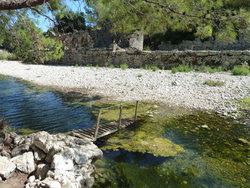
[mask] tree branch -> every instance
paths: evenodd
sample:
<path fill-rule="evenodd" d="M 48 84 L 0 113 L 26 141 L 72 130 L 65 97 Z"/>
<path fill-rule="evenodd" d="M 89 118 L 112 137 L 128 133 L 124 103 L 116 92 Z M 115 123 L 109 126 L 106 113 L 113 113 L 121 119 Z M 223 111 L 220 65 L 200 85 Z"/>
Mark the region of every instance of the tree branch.
<path fill-rule="evenodd" d="M 50 0 L 0 0 L 0 10 L 13 10 L 17 9 L 28 8 L 35 6 L 41 5 L 49 1 Z"/>
<path fill-rule="evenodd" d="M 153 4 L 159 7 L 165 9 L 169 14 L 170 12 L 176 14 L 183 16 L 196 18 L 210 20 L 218 20 L 218 18 L 206 18 L 205 15 L 200 15 L 202 16 L 187 14 L 185 12 L 181 12 L 170 7 L 170 6 L 157 2 L 149 0 L 142 0 L 145 2 L 151 4 Z"/>
<path fill-rule="evenodd" d="M 48 19 L 54 23 L 55 24 L 56 24 L 55 20 L 54 20 L 45 14 L 41 11 L 33 7 L 27 7 L 30 8 L 32 10 L 33 10 L 42 16 L 46 17 Z"/>

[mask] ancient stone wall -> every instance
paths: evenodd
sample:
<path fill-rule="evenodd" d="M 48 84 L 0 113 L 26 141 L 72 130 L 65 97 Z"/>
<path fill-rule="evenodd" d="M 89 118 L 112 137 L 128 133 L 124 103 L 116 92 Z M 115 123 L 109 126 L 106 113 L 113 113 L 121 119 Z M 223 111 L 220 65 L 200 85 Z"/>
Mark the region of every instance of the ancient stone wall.
<path fill-rule="evenodd" d="M 167 69 L 176 66 L 179 64 L 185 64 L 197 66 L 203 65 L 216 66 L 222 66 L 226 68 L 230 68 L 241 63 L 246 62 L 250 63 L 250 51 L 138 51 L 132 50 L 120 51 L 112 52 L 112 50 L 106 49 L 99 49 L 91 49 L 84 51 L 79 51 L 74 49 L 66 51 L 64 57 L 56 62 L 52 62 L 55 63 L 69 65 L 79 65 L 108 66 L 113 65 L 117 67 L 122 64 L 126 64 L 133 68 L 138 68 L 142 67 L 146 65 L 152 65 Z"/>
<path fill-rule="evenodd" d="M 232 43 L 219 42 L 215 41 L 205 41 L 203 42 L 199 40 L 196 40 L 192 41 L 183 41 L 182 43 L 178 44 L 171 44 L 170 40 L 168 43 L 162 43 L 162 44 L 158 46 L 159 50 L 164 50 L 168 51 L 175 50 L 250 50 L 250 41 L 236 41 Z"/>

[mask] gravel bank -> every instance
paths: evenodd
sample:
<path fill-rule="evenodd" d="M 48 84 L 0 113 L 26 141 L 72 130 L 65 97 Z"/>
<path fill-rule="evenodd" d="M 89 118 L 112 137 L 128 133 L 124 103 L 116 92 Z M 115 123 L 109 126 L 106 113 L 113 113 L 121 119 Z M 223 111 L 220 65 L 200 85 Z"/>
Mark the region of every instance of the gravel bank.
<path fill-rule="evenodd" d="M 135 100 L 154 101 L 171 105 L 199 109 L 214 110 L 218 112 L 232 112 L 236 110 L 231 101 L 239 98 L 250 97 L 250 76 L 233 76 L 229 73 L 217 73 L 213 74 L 192 72 L 188 73 L 179 73 L 173 74 L 169 71 L 162 71 L 162 70 L 154 72 L 149 70 L 134 69 L 120 70 L 122 69 L 75 67 L 52 66 L 38 65 L 28 65 L 17 62 L 0 61 L 0 74 L 16 77 L 41 85 L 52 86 L 63 88 L 69 88 L 80 89 L 94 95 L 99 95 L 107 97 L 111 97 L 116 100 L 127 101 Z M 205 80 L 216 80 L 225 82 L 225 85 L 221 87 L 212 87 L 203 84 Z"/>

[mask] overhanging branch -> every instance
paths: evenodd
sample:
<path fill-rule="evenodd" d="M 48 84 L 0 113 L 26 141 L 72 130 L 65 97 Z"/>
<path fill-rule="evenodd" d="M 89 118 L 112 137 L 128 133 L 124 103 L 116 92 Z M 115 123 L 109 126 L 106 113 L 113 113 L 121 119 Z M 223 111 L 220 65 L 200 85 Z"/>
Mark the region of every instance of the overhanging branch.
<path fill-rule="evenodd" d="M 0 0 L 0 10 L 12 10 L 25 8 L 29 8 L 35 6 L 41 5 L 49 1 L 50 0 Z"/>

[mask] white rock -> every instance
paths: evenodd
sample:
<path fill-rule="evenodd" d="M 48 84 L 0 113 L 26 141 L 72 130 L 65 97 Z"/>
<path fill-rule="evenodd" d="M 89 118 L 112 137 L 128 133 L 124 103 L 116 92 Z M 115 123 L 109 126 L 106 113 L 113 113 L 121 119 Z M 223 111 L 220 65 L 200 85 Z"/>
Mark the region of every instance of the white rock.
<path fill-rule="evenodd" d="M 33 144 L 38 148 L 45 152 L 46 154 L 49 153 L 50 150 L 53 146 L 53 139 L 52 135 L 51 135 L 44 131 L 37 133 L 34 137 Z"/>
<path fill-rule="evenodd" d="M 35 179 L 36 179 L 34 175 L 33 175 L 28 178 L 28 182 L 31 183 L 35 181 Z"/>
<path fill-rule="evenodd" d="M 206 125 L 202 125 L 201 128 L 208 129 L 210 128 Z"/>
<path fill-rule="evenodd" d="M 46 188 L 48 186 L 50 188 L 61 188 L 61 184 L 57 181 L 54 180 L 50 178 L 45 178 L 47 179 L 44 179 L 41 183 L 45 185 Z"/>
<path fill-rule="evenodd" d="M 12 172 L 16 169 L 16 165 L 12 162 L 6 157 L 0 157 L 0 176 L 5 177 L 3 178 L 7 178 L 11 176 Z"/>
<path fill-rule="evenodd" d="M 74 164 L 72 159 L 68 158 L 67 158 L 64 156 L 60 154 L 55 154 L 57 155 L 54 155 L 51 165 L 52 168 L 56 170 L 64 171 L 73 170 L 74 168 Z"/>
<path fill-rule="evenodd" d="M 33 153 L 31 152 L 27 152 L 19 156 L 17 156 L 11 159 L 12 162 L 16 164 L 17 169 L 25 173 L 29 174 L 35 170 L 35 166 Z"/>

